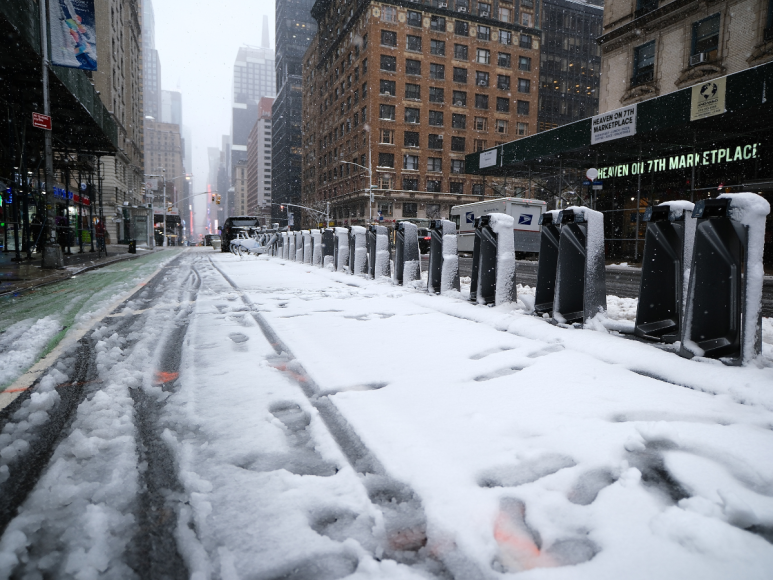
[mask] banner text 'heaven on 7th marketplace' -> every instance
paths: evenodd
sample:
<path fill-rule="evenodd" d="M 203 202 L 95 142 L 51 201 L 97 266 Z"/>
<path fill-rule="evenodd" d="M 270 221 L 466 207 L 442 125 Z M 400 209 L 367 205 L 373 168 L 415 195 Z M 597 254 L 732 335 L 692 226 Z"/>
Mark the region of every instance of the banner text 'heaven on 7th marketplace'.
<path fill-rule="evenodd" d="M 684 169 L 701 166 L 709 166 L 723 163 L 743 161 L 757 158 L 758 154 L 759 143 L 754 143 L 741 146 L 713 149 L 700 152 L 677 155 L 655 159 L 611 166 L 599 169 L 598 179 L 604 179 L 618 177 Z"/>

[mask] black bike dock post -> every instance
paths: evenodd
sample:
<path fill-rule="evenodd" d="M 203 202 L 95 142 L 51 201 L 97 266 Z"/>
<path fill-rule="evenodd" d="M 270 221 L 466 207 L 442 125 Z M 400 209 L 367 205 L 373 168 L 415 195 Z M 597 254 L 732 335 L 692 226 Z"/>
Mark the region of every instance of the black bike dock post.
<path fill-rule="evenodd" d="M 536 316 L 545 314 L 552 315 L 555 291 L 560 235 L 561 230 L 558 217 L 561 211 L 553 210 L 542 214 L 539 219 L 541 230 L 534 309 Z"/>
<path fill-rule="evenodd" d="M 366 238 L 367 266 L 367 277 L 372 280 L 375 276 L 376 243 L 376 230 L 374 225 L 369 225 L 367 229 Z"/>
<path fill-rule="evenodd" d="M 570 207 L 560 212 L 559 219 L 561 224 L 553 312 L 553 319 L 564 324 L 584 323 L 600 312 L 606 311 L 606 297 L 603 217 L 601 213 L 585 207 Z"/>
<path fill-rule="evenodd" d="M 408 222 L 398 222 L 395 237 L 394 279 L 396 284 L 401 285 L 410 283 L 420 279 L 420 258 L 418 240 L 418 228 L 415 224 Z"/>
<path fill-rule="evenodd" d="M 760 210 L 760 196 L 750 193 L 724 195 L 718 198 L 698 201 L 692 215 L 697 221 L 679 355 L 689 358 L 696 356 L 720 359 L 726 364 L 739 365 L 749 361 L 761 352 L 761 302 L 763 278 L 762 257 L 764 246 L 764 217 L 769 211 L 769 205 L 762 200 L 766 210 L 764 214 Z"/>
<path fill-rule="evenodd" d="M 480 219 L 479 217 L 474 220 L 474 231 L 475 235 L 473 245 L 473 253 L 471 269 L 471 280 L 469 300 L 472 302 L 477 302 L 477 291 L 479 272 L 479 266 L 481 242 L 480 223 Z"/>
<path fill-rule="evenodd" d="M 349 229 L 342 227 L 336 227 L 334 230 L 334 267 L 337 272 L 345 272 L 349 264 Z"/>
<path fill-rule="evenodd" d="M 479 245 L 477 265 L 476 303 L 485 305 L 494 304 L 501 304 L 516 300 L 515 266 L 513 223 L 512 216 L 494 213 L 481 216 L 478 221 L 475 244 Z M 499 231 L 507 230 L 507 238 L 500 238 Z"/>
<path fill-rule="evenodd" d="M 295 261 L 303 263 L 304 259 L 304 247 L 303 232 L 301 231 L 294 232 L 295 240 Z"/>
<path fill-rule="evenodd" d="M 647 225 L 642 265 L 640 287 L 634 331 L 634 335 L 642 338 L 670 343 L 680 340 L 684 291 L 685 247 L 691 248 L 695 229 L 691 215 L 693 207 L 688 201 L 689 208 L 680 208 L 667 203 L 648 207 L 642 219 Z"/>
<path fill-rule="evenodd" d="M 322 231 L 322 237 L 321 241 L 322 247 L 322 266 L 326 267 L 330 264 L 334 264 L 335 238 L 335 233 L 332 228 L 327 228 Z"/>
<path fill-rule="evenodd" d="M 391 262 L 390 247 L 389 232 L 387 227 L 380 225 L 371 226 L 375 232 L 375 247 L 374 272 L 373 274 L 374 278 L 391 277 Z"/>
<path fill-rule="evenodd" d="M 352 226 L 350 232 L 350 252 L 349 257 L 350 269 L 350 273 L 357 275 L 367 274 L 368 270 L 368 266 L 367 243 L 366 239 L 367 231 L 364 226 Z"/>
<path fill-rule="evenodd" d="M 434 220 L 429 223 L 431 236 L 428 272 L 428 289 L 429 293 L 443 294 L 449 291 L 460 291 L 460 281 L 458 267 L 457 240 L 456 224 L 448 220 Z"/>
<path fill-rule="evenodd" d="M 319 228 L 310 230 L 311 240 L 311 264 L 317 267 L 322 267 L 323 259 L 322 236 L 322 232 Z"/>

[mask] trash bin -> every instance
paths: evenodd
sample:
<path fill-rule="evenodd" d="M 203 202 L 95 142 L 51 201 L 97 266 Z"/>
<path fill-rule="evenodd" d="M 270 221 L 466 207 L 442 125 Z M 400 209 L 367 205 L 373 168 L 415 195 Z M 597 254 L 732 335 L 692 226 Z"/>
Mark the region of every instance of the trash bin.
<path fill-rule="evenodd" d="M 351 226 L 349 239 L 350 243 L 349 250 L 350 273 L 354 275 L 360 275 L 367 274 L 368 270 L 368 262 L 366 238 L 366 229 L 361 226 Z"/>
<path fill-rule="evenodd" d="M 327 228 L 322 231 L 321 236 L 322 262 L 322 266 L 326 268 L 334 263 L 335 241 L 335 234 L 334 230 L 330 228 Z"/>
<path fill-rule="evenodd" d="M 447 220 L 432 220 L 430 224 L 430 250 L 428 270 L 428 279 L 427 288 L 430 293 L 443 294 L 452 290 L 460 291 L 460 285 L 458 265 L 456 224 Z"/>
<path fill-rule="evenodd" d="M 394 280 L 396 284 L 400 285 L 407 284 L 420 279 L 420 257 L 418 241 L 418 228 L 415 224 L 408 222 L 398 222 L 395 237 Z"/>
<path fill-rule="evenodd" d="M 752 193 L 722 194 L 718 199 L 702 200 L 696 203 L 692 215 L 697 221 L 688 289 L 685 306 L 680 355 L 689 358 L 696 356 L 718 358 L 727 364 L 745 364 L 761 353 L 761 304 L 764 273 L 762 264 L 765 230 L 765 217 L 770 213 L 770 206 L 762 197 Z"/>
<path fill-rule="evenodd" d="M 604 231 L 603 214 L 586 207 L 570 207 L 561 211 L 559 218 L 561 226 L 552 319 L 570 324 L 578 322 L 583 323 L 606 309 Z"/>
<path fill-rule="evenodd" d="M 345 272 L 349 265 L 349 229 L 342 227 L 336 227 L 334 230 L 334 267 L 337 272 Z"/>
<path fill-rule="evenodd" d="M 128 245 L 128 253 L 135 254 L 136 254 L 136 240 L 129 240 Z"/>
<path fill-rule="evenodd" d="M 477 304 L 494 304 L 498 305 L 516 300 L 516 295 L 514 239 L 514 217 L 499 213 L 493 213 L 482 216 L 477 220 L 476 235 L 474 246 L 474 252 L 477 245 L 477 259 L 474 254 L 473 261 L 477 264 L 475 291 Z"/>
<path fill-rule="evenodd" d="M 647 224 L 642 265 L 640 287 L 634 331 L 635 335 L 642 338 L 670 343 L 680 340 L 680 332 L 685 290 L 685 266 L 690 262 L 696 222 L 691 216 L 694 204 L 684 201 L 663 204 L 647 207 L 642 220 Z"/>
<path fill-rule="evenodd" d="M 539 224 L 541 228 L 539 254 L 535 295 L 535 315 L 545 314 L 552 315 L 553 308 L 560 235 L 559 210 L 551 210 L 542 214 L 539 219 Z"/>

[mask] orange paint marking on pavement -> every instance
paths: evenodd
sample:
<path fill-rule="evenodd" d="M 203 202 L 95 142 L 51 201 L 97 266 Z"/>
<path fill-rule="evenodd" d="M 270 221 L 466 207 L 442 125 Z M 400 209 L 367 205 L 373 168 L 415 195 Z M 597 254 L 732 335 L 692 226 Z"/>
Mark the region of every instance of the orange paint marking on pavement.
<path fill-rule="evenodd" d="M 156 371 L 154 378 L 154 384 L 164 384 L 176 380 L 179 376 L 179 372 L 174 372 Z"/>
<path fill-rule="evenodd" d="M 529 534 L 518 522 L 514 521 L 506 512 L 500 512 L 496 519 L 494 527 L 494 537 L 500 547 L 503 563 L 512 571 L 528 570 L 533 568 L 550 567 L 555 565 L 551 558 L 545 556 Z"/>
<path fill-rule="evenodd" d="M 62 383 L 56 386 L 57 389 L 65 387 L 76 386 L 82 386 L 96 382 L 101 382 L 101 380 L 91 380 L 93 381 L 72 382 Z M 24 387 L 13 389 L 7 389 L 1 392 L 10 393 L 14 393 L 23 392 L 29 390 L 31 386 L 29 387 Z"/>

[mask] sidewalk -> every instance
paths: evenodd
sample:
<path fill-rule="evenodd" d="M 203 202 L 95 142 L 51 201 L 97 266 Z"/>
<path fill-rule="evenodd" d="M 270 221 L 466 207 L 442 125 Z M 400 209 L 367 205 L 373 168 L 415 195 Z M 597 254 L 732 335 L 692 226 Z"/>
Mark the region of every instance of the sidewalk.
<path fill-rule="evenodd" d="M 98 267 L 102 267 L 119 261 L 136 258 L 162 249 L 159 247 L 149 248 L 137 246 L 137 254 L 128 254 L 128 245 L 109 244 L 107 248 L 107 255 L 97 259 L 98 252 L 92 252 L 87 249 L 91 246 L 84 246 L 84 253 L 79 253 L 80 248 L 76 246 L 70 248 L 71 254 L 64 254 L 64 268 L 56 270 L 45 270 L 41 267 L 42 257 L 40 253 L 32 253 L 32 260 L 24 260 L 19 263 L 11 260 L 15 257 L 15 252 L 0 252 L 0 296 L 6 294 L 61 281 L 67 279 L 80 272 Z"/>

